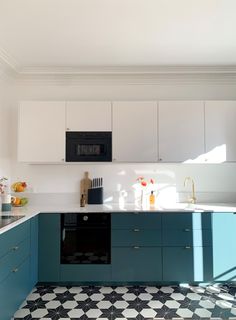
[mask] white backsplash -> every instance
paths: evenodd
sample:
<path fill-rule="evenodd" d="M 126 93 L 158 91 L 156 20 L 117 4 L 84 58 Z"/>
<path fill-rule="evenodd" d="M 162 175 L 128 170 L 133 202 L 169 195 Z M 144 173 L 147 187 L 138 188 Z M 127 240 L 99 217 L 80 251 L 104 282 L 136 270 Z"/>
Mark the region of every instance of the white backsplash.
<path fill-rule="evenodd" d="M 79 198 L 79 193 L 27 193 L 23 196 L 29 197 L 29 205 L 65 205 L 78 204 L 80 199 Z M 225 193 L 213 192 L 212 193 L 208 192 L 203 192 L 201 193 L 196 193 L 197 203 L 236 203 L 236 193 L 228 193 L 230 192 Z M 118 192 L 112 194 L 109 192 L 104 192 L 104 203 L 118 203 L 124 201 L 124 203 L 133 203 L 138 200 L 134 196 L 130 195 L 123 199 L 120 196 Z M 188 198 L 189 193 L 178 193 L 176 196 L 176 202 L 186 202 Z M 163 199 L 160 195 L 156 197 L 157 204 L 162 204 L 169 203 L 166 198 Z M 173 197 L 169 200 L 172 204 L 175 201 Z M 148 195 L 147 200 L 148 202 Z"/>

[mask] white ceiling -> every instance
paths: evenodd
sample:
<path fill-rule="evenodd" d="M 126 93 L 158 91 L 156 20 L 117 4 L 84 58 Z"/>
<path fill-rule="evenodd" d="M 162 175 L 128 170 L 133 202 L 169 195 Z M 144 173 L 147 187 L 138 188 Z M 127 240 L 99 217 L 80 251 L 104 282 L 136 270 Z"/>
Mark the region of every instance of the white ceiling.
<path fill-rule="evenodd" d="M 137 66 L 190 65 L 194 66 L 231 65 L 236 65 L 236 0 L 19 0 L 0 0 L 0 57 L 20 71 L 29 68 L 54 67 L 68 67 L 72 68 L 92 66 L 96 67 L 107 66 Z"/>

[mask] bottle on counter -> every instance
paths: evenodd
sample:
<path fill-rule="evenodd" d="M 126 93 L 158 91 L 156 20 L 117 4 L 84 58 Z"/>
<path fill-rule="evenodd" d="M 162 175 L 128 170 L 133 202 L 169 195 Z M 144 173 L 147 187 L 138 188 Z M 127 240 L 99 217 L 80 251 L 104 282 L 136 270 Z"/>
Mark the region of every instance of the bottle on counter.
<path fill-rule="evenodd" d="M 150 207 L 154 207 L 155 205 L 155 196 L 153 191 L 151 191 L 151 193 L 149 197 L 149 199 Z"/>
<path fill-rule="evenodd" d="M 83 193 L 81 196 L 80 203 L 80 207 L 85 207 L 86 201 L 85 196 Z"/>

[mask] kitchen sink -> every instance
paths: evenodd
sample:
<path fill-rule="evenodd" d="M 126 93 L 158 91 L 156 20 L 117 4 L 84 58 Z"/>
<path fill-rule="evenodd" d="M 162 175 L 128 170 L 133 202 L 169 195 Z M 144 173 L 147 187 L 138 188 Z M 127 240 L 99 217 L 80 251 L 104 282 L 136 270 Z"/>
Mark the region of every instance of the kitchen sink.
<path fill-rule="evenodd" d="M 172 203 L 174 204 L 163 205 L 162 208 L 163 210 L 168 211 L 177 211 L 175 212 L 182 211 L 199 212 L 210 212 L 208 211 L 210 210 L 205 207 L 197 204 L 181 203 Z"/>

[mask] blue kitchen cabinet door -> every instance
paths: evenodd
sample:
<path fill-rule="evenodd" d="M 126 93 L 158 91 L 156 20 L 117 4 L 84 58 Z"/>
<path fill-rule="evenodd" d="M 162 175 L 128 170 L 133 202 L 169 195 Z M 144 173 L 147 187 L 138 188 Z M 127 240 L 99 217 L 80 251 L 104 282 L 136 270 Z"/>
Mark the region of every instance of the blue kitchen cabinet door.
<path fill-rule="evenodd" d="M 213 277 L 212 270 L 212 247 L 200 247 L 182 246 L 180 247 L 163 247 L 163 281 L 170 282 L 179 282 L 177 283 L 186 282 L 207 282 L 212 281 Z"/>
<path fill-rule="evenodd" d="M 175 247 L 184 246 L 211 246 L 212 244 L 212 230 L 210 229 L 177 229 L 171 228 L 169 229 L 163 229 L 163 246 L 177 246 Z"/>
<path fill-rule="evenodd" d="M 39 253 L 38 260 L 39 258 L 39 282 L 56 282 L 60 280 L 60 231 L 61 233 L 60 226 L 60 214 L 50 214 L 46 213 L 39 216 L 39 241 L 38 245 Z"/>
<path fill-rule="evenodd" d="M 13 250 L 11 251 L 6 255 L 0 259 L 0 283 L 5 280 L 12 271 L 13 270 L 17 268 L 26 258 L 29 258 L 30 252 L 30 238 L 26 238 L 21 242 L 17 245 L 17 250 Z"/>
<path fill-rule="evenodd" d="M 132 247 L 112 247 L 112 281 L 125 283 L 128 282 L 157 282 L 162 280 L 162 256 L 160 247 L 140 247 L 136 249 Z"/>
<path fill-rule="evenodd" d="M 190 282 L 194 281 L 194 274 L 193 251 L 193 247 L 187 247 L 181 246 L 183 247 L 163 247 L 163 281 L 172 282 L 170 281 L 177 282 Z"/>
<path fill-rule="evenodd" d="M 30 264 L 31 268 L 30 277 L 32 288 L 38 281 L 38 223 L 39 217 L 37 216 L 30 220 L 31 223 L 30 228 Z"/>
<path fill-rule="evenodd" d="M 154 247 L 161 246 L 162 242 L 162 234 L 161 229 L 129 229 L 131 230 L 125 229 L 126 230 L 113 229 L 111 234 L 112 238 L 112 246 L 115 247 L 128 247 L 136 245 L 137 246 Z"/>
<path fill-rule="evenodd" d="M 143 229 L 161 229 L 162 214 L 160 213 L 141 213 L 134 212 L 130 213 L 112 213 L 112 217 L 111 221 L 112 229 L 136 229 L 134 228 Z"/>
<path fill-rule="evenodd" d="M 0 235 L 0 258 L 12 251 L 13 248 L 19 246 L 17 245 L 25 239 L 30 237 L 30 220 L 28 220 L 24 222 Z"/>
<path fill-rule="evenodd" d="M 30 261 L 29 256 L 15 271 L 10 273 L 10 274 L 4 281 L 0 283 L 0 320 L 10 320 L 21 304 L 29 293 L 32 288 L 30 278 L 29 276 L 30 272 Z"/>
<path fill-rule="evenodd" d="M 165 228 L 172 229 L 181 229 L 183 230 L 188 229 L 192 230 L 211 229 L 211 213 L 203 212 L 205 213 L 195 212 L 185 212 L 183 213 L 179 212 L 171 213 L 167 212 L 169 213 L 163 213 L 162 220 L 162 225 L 165 230 Z"/>
<path fill-rule="evenodd" d="M 236 214 L 232 213 L 212 213 L 212 236 L 213 258 L 213 279 L 215 282 L 220 281 L 236 281 Z"/>

